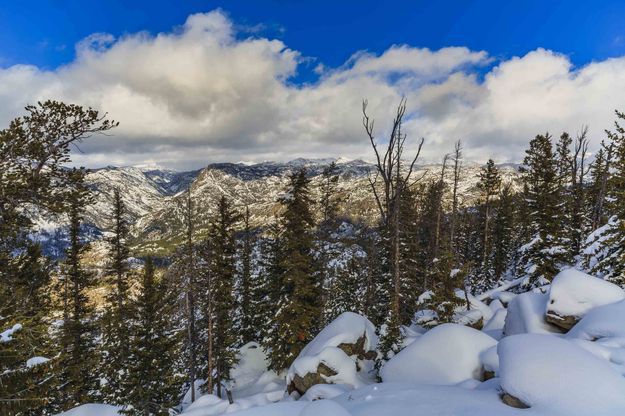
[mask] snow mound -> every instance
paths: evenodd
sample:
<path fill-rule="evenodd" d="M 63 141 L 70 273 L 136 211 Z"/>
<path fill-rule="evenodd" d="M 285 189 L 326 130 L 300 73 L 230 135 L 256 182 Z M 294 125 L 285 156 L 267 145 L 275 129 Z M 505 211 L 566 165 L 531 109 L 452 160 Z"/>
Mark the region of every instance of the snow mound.
<path fill-rule="evenodd" d="M 122 409 L 121 407 L 105 404 L 91 404 L 82 405 L 61 413 L 56 416 L 119 416 Z"/>
<path fill-rule="evenodd" d="M 555 324 L 558 321 L 562 321 L 567 318 L 572 322 L 567 326 L 570 327 L 590 310 L 596 307 L 620 301 L 625 299 L 625 293 L 621 288 L 616 285 L 574 269 L 570 268 L 562 271 L 555 276 L 551 285 L 549 293 L 549 300 L 546 311 L 548 319 L 552 319 Z"/>
<path fill-rule="evenodd" d="M 286 377 L 287 389 L 289 393 L 296 391 L 303 395 L 311 387 L 316 384 L 345 384 L 354 388 L 367 384 L 369 376 L 365 373 L 372 368 L 372 360 L 376 355 L 375 350 L 378 341 L 373 324 L 363 316 L 349 312 L 344 312 L 319 333 L 300 353 L 289 369 Z"/>
<path fill-rule="evenodd" d="M 548 414 L 565 414 L 569 416 L 578 415 L 600 414 L 604 416 L 621 415 L 625 414 L 625 379 L 611 368 L 609 364 L 567 340 L 552 336 L 533 334 L 523 334 L 505 338 L 498 344 L 498 353 L 500 360 L 500 382 L 504 391 L 534 409 L 543 411 Z"/>
<path fill-rule="evenodd" d="M 383 366 L 380 373 L 384 382 L 398 382 L 446 385 L 459 383 L 468 379 L 480 379 L 482 375 L 482 368 L 479 356 L 484 351 L 497 344 L 496 340 L 482 332 L 469 327 L 456 324 L 444 324 L 434 328 L 417 339 L 411 344 L 401 351 Z"/>
<path fill-rule="evenodd" d="M 507 336 L 526 333 L 537 333 L 541 334 L 556 333 L 561 333 L 561 330 L 545 321 L 544 315 L 548 298 L 547 294 L 528 292 L 519 295 L 513 298 L 508 305 L 507 313 L 505 318 L 504 333 Z"/>
<path fill-rule="evenodd" d="M 614 338 L 618 337 L 625 338 L 625 301 L 618 302 L 598 307 L 588 312 L 567 334 L 567 338 L 577 338 L 592 341 L 603 338 Z"/>

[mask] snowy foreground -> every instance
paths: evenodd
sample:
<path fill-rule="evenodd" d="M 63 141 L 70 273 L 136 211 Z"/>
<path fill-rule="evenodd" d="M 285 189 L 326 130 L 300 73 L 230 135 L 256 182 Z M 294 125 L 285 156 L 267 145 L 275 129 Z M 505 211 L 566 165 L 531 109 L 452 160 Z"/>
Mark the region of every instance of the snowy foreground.
<path fill-rule="evenodd" d="M 351 313 L 344 313 L 322 331 L 302 352 L 286 374 L 279 375 L 267 370 L 266 356 L 258 345 L 251 342 L 241 349 L 239 366 L 232 373 L 234 404 L 207 393 L 191 404 L 188 393 L 183 402 L 183 416 L 205 416 L 226 413 L 247 416 L 364 416 L 372 415 L 483 416 L 523 415 L 528 416 L 625 416 L 625 292 L 616 286 L 569 268 L 560 273 L 549 286 L 518 295 L 508 291 L 512 284 L 470 300 L 471 311 L 458 311 L 458 321 L 472 323 L 481 330 L 458 324 L 444 324 L 427 331 L 417 324 L 405 329 L 405 347 L 381 368 L 382 383 L 376 383 L 372 371 L 377 343 L 375 328 L 365 317 Z M 88 404 L 63 413 L 64 416 L 116 416 L 118 407 L 99 404 Z"/>

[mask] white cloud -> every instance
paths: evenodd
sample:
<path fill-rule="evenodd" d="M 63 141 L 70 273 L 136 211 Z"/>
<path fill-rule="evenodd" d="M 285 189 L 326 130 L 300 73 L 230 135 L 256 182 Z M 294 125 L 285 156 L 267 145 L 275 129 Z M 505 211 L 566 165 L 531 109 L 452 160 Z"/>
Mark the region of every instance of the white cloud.
<path fill-rule="evenodd" d="M 306 59 L 279 40 L 257 37 L 242 38 L 240 29 L 221 11 L 189 16 L 183 26 L 161 34 L 136 33 L 118 38 L 100 33 L 91 35 L 76 46 L 76 59 L 69 64 L 51 71 L 21 64 L 0 70 L 0 124 L 5 125 L 28 103 L 49 98 L 89 105 L 107 112 L 121 124 L 112 137 L 94 138 L 85 143 L 77 161 L 91 166 L 153 162 L 181 168 L 202 166 L 212 161 L 288 159 L 300 156 L 326 156 L 369 157 L 369 149 L 361 125 L 361 102 L 368 97 L 371 114 L 377 118 L 380 138 L 402 94 L 408 98 L 409 116 L 404 129 L 415 142 L 422 136 L 426 138 L 425 159 L 435 160 L 451 149 L 454 140 L 464 139 L 468 158 L 480 161 L 492 156 L 501 161 L 519 161 L 530 137 L 547 130 L 557 134 L 564 129 L 574 132 L 585 122 L 597 143 L 604 128 L 611 126 L 612 110 L 622 106 L 621 98 L 625 89 L 625 58 L 610 59 L 574 69 L 568 57 L 542 49 L 494 63 L 487 53 L 456 46 L 435 51 L 403 45 L 391 47 L 380 56 L 359 50 L 341 67 L 329 68 L 320 62 L 315 66 L 320 78 L 316 83 L 297 86 L 289 81 Z"/>

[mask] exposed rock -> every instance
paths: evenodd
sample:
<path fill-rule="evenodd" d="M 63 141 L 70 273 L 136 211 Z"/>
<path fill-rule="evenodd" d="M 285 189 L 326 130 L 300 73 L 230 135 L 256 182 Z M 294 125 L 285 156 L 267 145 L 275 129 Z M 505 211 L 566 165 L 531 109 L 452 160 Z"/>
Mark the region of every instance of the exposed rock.
<path fill-rule="evenodd" d="M 327 384 L 325 377 L 336 376 L 338 373 L 323 363 L 320 363 L 317 368 L 317 371 L 313 373 L 308 373 L 302 377 L 297 374 L 295 374 L 291 382 L 287 387 L 287 391 L 290 395 L 293 391 L 297 391 L 300 395 L 304 395 L 308 389 L 317 384 Z"/>
<path fill-rule="evenodd" d="M 355 356 L 361 360 L 374 360 L 376 357 L 376 351 L 365 351 L 365 344 L 367 340 L 366 333 L 362 333 L 364 334 L 354 343 L 342 343 L 336 346 L 344 351 L 348 356 Z"/>
<path fill-rule="evenodd" d="M 482 381 L 486 381 L 491 379 L 495 377 L 495 373 L 494 371 L 490 371 L 483 369 L 482 372 Z"/>
<path fill-rule="evenodd" d="M 501 397 L 502 401 L 502 402 L 511 407 L 517 408 L 520 409 L 526 409 L 530 407 L 524 403 L 519 399 L 509 394 L 504 392 Z"/>
<path fill-rule="evenodd" d="M 545 316 L 545 321 L 565 330 L 566 331 L 570 330 L 579 320 L 579 317 L 573 316 L 561 316 L 557 313 L 548 311 Z"/>

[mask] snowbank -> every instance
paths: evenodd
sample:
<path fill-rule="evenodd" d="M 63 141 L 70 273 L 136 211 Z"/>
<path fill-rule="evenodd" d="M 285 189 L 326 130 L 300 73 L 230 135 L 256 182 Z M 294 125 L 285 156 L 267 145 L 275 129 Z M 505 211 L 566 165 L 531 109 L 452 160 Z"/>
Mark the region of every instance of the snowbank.
<path fill-rule="evenodd" d="M 401 416 L 416 415 L 435 416 L 531 416 L 522 411 L 508 407 L 501 402 L 496 389 L 486 390 L 472 390 L 454 386 L 421 385 L 397 383 L 383 383 L 370 385 L 333 399 L 349 412 L 353 416 L 378 416 L 382 415 Z M 320 413 L 316 416 L 334 416 Z"/>
<path fill-rule="evenodd" d="M 507 313 L 505 318 L 504 333 L 505 336 L 527 333 L 537 333 L 541 334 L 556 333 L 563 332 L 555 326 L 546 322 L 544 318 L 545 311 L 548 298 L 547 294 L 528 292 L 519 295 L 513 298 L 508 305 Z"/>
<path fill-rule="evenodd" d="M 618 302 L 598 307 L 588 312 L 567 334 L 567 338 L 577 338 L 592 341 L 603 338 L 613 338 L 620 337 L 625 338 L 625 301 Z"/>
<path fill-rule="evenodd" d="M 396 355 L 383 366 L 380 373 L 384 382 L 399 382 L 433 384 L 441 385 L 456 384 L 468 379 L 479 379 L 483 376 L 479 354 L 498 343 L 493 338 L 475 329 L 456 324 L 444 324 L 434 328 L 417 339 L 411 344 Z"/>
<path fill-rule="evenodd" d="M 618 286 L 574 269 L 570 268 L 562 271 L 554 277 L 549 292 L 549 300 L 546 310 L 547 319 L 551 322 L 566 329 L 570 328 L 584 315 L 590 310 L 596 307 L 620 301 L 625 299 L 625 292 Z"/>
<path fill-rule="evenodd" d="M 608 363 L 598 358 L 567 340 L 552 336 L 533 334 L 524 334 L 504 338 L 498 346 L 501 386 L 505 392 L 531 407 L 549 414 L 583 415 L 598 414 L 605 416 L 620 416 L 625 414 L 625 379 L 611 368 Z"/>

